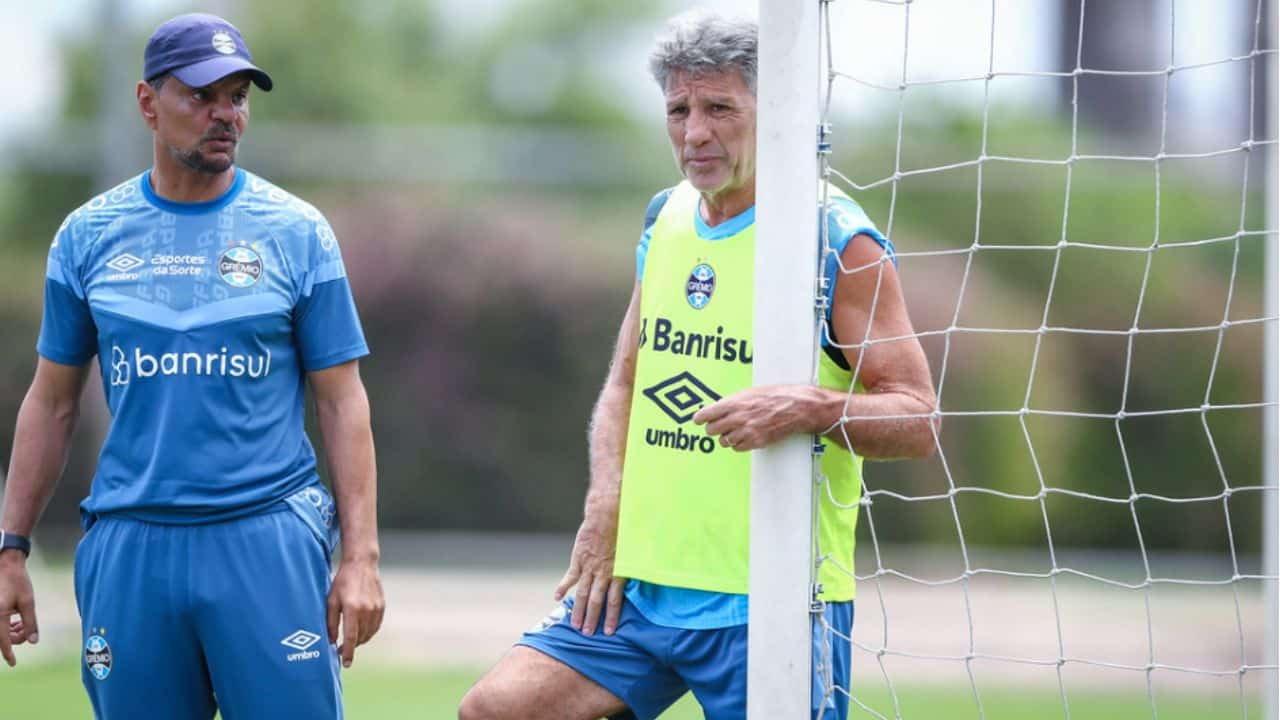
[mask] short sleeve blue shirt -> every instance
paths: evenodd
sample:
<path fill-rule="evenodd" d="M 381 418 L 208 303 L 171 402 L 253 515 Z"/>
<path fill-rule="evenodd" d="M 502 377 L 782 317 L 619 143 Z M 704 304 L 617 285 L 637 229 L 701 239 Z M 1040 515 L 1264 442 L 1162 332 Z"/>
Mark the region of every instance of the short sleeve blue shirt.
<path fill-rule="evenodd" d="M 39 353 L 53 362 L 80 366 L 97 354 L 112 420 L 84 512 L 91 514 L 121 513 L 152 522 L 201 523 L 247 514 L 290 495 L 316 482 L 316 456 L 304 430 L 305 372 L 334 366 L 368 354 L 335 234 L 319 210 L 266 181 L 237 167 L 233 184 L 221 197 L 205 203 L 175 203 L 155 195 L 147 172 L 103 193 L 69 215 L 57 233 L 49 255 Z"/>

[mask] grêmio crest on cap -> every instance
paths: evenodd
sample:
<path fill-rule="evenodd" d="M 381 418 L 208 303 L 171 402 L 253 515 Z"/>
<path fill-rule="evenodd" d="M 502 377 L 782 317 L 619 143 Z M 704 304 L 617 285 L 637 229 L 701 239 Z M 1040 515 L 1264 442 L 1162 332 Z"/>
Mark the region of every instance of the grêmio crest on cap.
<path fill-rule="evenodd" d="M 191 13 L 177 16 L 160 25 L 148 40 L 144 54 L 144 79 L 149 81 L 166 74 L 171 74 L 190 87 L 205 87 L 235 73 L 246 72 L 253 82 L 264 91 L 272 90 L 273 82 L 268 74 L 253 63 L 252 57 L 238 29 L 224 18 L 204 13 Z"/>

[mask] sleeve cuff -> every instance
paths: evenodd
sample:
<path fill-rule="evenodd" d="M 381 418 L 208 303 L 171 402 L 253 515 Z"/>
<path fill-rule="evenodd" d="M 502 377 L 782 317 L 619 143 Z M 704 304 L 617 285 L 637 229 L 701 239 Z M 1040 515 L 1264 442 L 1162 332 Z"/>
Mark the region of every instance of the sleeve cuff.
<path fill-rule="evenodd" d="M 366 343 L 362 342 L 359 344 L 351 347 L 314 358 L 305 358 L 302 363 L 304 371 L 310 372 L 330 368 L 369 355 L 370 351 Z"/>
<path fill-rule="evenodd" d="M 78 353 L 55 348 L 43 343 L 38 343 L 36 348 L 37 354 L 47 360 L 63 365 L 78 367 L 82 366 L 88 362 L 95 356 L 97 352 Z"/>

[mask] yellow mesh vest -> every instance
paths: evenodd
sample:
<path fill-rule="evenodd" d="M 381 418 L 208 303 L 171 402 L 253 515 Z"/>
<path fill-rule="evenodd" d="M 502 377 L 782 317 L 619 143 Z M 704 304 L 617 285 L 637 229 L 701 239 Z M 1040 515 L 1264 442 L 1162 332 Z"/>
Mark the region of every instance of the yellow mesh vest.
<path fill-rule="evenodd" d="M 673 190 L 652 228 L 641 289 L 641 330 L 624 465 L 615 574 L 664 585 L 738 594 L 748 593 L 749 539 L 750 455 L 724 448 L 690 420 L 697 409 L 752 385 L 752 361 L 756 345 L 752 336 L 754 292 L 754 224 L 723 239 L 709 240 L 697 236 L 695 221 L 700 195 L 686 182 Z M 821 498 L 821 550 L 827 558 L 820 573 L 824 599 L 836 601 L 853 599 L 852 560 L 862 460 L 824 439 L 823 471 L 831 481 Z M 818 379 L 822 386 L 848 391 L 850 376 L 822 353 Z"/>

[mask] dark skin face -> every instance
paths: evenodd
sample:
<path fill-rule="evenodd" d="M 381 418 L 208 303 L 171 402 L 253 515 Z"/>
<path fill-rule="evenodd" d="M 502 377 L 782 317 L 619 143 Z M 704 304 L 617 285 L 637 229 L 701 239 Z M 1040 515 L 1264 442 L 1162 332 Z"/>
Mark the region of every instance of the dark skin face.
<path fill-rule="evenodd" d="M 168 78 L 158 91 L 145 82 L 139 83 L 137 92 L 140 112 L 154 136 L 157 189 L 163 183 L 182 188 L 224 188 L 230 182 L 239 141 L 248 124 L 250 79 L 247 73 L 235 73 L 205 87 L 192 88 L 173 76 Z"/>

